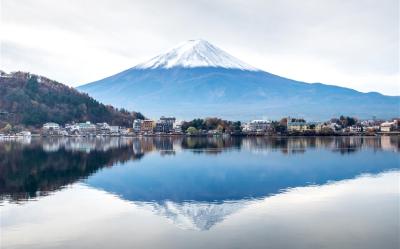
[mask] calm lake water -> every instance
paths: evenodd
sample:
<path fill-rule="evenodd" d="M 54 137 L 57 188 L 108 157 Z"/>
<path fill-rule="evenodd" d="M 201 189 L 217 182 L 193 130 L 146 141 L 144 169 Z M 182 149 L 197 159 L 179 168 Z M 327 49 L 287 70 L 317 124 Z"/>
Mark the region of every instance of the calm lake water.
<path fill-rule="evenodd" d="M 15 141 L 0 141 L 0 223 L 1 248 L 208 248 L 341 248 L 376 248 L 395 249 L 400 247 L 400 189 L 400 137 L 348 137 L 260 138 L 76 138 L 38 139 Z"/>

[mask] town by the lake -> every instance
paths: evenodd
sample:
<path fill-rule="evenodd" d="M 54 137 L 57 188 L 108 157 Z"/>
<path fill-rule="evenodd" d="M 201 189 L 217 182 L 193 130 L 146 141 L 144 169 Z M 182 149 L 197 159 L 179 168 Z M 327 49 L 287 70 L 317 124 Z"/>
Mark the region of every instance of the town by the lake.
<path fill-rule="evenodd" d="M 284 118 L 279 121 L 261 120 L 253 120 L 249 122 L 231 122 L 216 118 L 195 119 L 191 121 L 177 121 L 175 117 L 166 117 L 162 116 L 159 120 L 139 119 L 133 121 L 132 127 L 127 127 L 111 125 L 105 122 L 99 123 L 92 123 L 89 121 L 78 123 L 65 124 L 63 125 L 53 122 L 44 123 L 41 129 L 25 130 L 19 127 L 14 129 L 10 126 L 3 128 L 0 134 L 0 139 L 6 139 L 33 136 L 177 136 L 181 135 L 198 136 L 216 136 L 220 135 L 245 136 L 272 136 L 276 135 L 289 136 L 346 136 L 363 135 L 367 136 L 380 135 L 400 135 L 400 127 L 398 119 L 386 120 L 377 120 L 376 118 L 367 120 L 358 120 L 354 118 L 341 116 L 325 122 L 308 122 L 301 118 Z"/>

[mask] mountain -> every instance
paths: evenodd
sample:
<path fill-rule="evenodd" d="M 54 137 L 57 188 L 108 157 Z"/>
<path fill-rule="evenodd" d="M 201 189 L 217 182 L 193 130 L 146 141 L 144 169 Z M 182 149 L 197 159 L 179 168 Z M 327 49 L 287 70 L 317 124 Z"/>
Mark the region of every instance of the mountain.
<path fill-rule="evenodd" d="M 256 202 L 253 200 L 243 200 L 235 202 L 224 202 L 220 203 L 208 202 L 190 202 L 178 203 L 170 201 L 160 202 L 162 203 L 152 202 L 132 202 L 133 205 L 150 211 L 155 214 L 166 218 L 179 228 L 187 230 L 192 230 L 203 231 L 208 230 L 225 219 L 229 216 L 237 212 L 251 203 Z"/>
<path fill-rule="evenodd" d="M 182 43 L 168 52 L 158 56 L 146 62 L 140 64 L 135 67 L 137 69 L 150 69 L 165 68 L 167 69 L 179 67 L 189 68 L 204 67 L 216 67 L 232 69 L 237 69 L 255 71 L 259 70 L 239 60 L 220 49 L 203 40 L 189 40 L 189 41 Z"/>
<path fill-rule="evenodd" d="M 23 72 L 18 72 L 7 74 L 1 71 L 0 76 L 0 128 L 7 123 L 14 125 L 40 126 L 44 123 L 51 121 L 63 124 L 71 121 L 80 122 L 84 121 L 101 122 L 108 122 L 112 124 L 130 126 L 134 118 L 143 117 L 140 113 L 130 112 L 123 110 L 118 110 L 112 107 L 102 104 L 85 94 L 79 92 L 75 89 L 41 76 Z"/>
<path fill-rule="evenodd" d="M 142 110 L 151 117 L 157 117 L 163 115 L 171 115 L 187 119 L 198 117 L 216 116 L 228 119 L 246 120 L 264 117 L 279 118 L 286 116 L 302 117 L 311 120 L 323 120 L 338 116 L 342 114 L 362 118 L 370 118 L 374 116 L 381 118 L 390 118 L 399 115 L 400 96 L 387 96 L 377 93 L 362 93 L 352 89 L 316 83 L 312 84 L 297 81 L 278 76 L 255 68 L 239 60 L 204 40 L 190 40 L 179 45 L 171 50 L 148 61 L 109 77 L 79 87 L 78 89 L 89 94 L 100 101 L 120 107 Z"/>

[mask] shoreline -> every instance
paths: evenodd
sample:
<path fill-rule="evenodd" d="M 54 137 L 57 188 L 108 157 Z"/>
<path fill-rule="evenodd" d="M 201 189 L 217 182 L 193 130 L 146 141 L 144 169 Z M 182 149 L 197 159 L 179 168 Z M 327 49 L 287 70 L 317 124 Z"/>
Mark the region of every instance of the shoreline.
<path fill-rule="evenodd" d="M 191 134 L 193 135 L 185 134 L 143 134 L 121 135 L 58 135 L 51 135 L 33 134 L 30 136 L 6 135 L 0 136 L 0 140 L 7 140 L 29 138 L 84 138 L 82 137 L 89 138 L 118 137 L 123 138 L 130 138 L 153 137 L 204 137 L 213 138 L 236 137 L 363 137 L 386 136 L 399 136 L 400 132 L 377 132 L 375 133 L 345 133 L 323 134 L 260 134 L 202 134 Z"/>

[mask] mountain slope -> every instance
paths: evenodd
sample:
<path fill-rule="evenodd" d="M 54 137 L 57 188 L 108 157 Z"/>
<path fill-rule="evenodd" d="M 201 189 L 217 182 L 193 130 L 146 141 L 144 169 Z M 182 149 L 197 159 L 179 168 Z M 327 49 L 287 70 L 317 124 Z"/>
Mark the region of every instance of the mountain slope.
<path fill-rule="evenodd" d="M 133 119 L 139 116 L 143 116 L 139 113 L 130 113 L 126 111 L 119 111 L 110 106 L 106 106 L 102 104 L 85 94 L 81 93 L 74 89 L 44 77 L 22 72 L 18 72 L 10 74 L 6 74 L 2 72 L 0 78 L 0 110 L 2 114 L 1 119 L 2 123 L 20 124 L 32 126 L 41 126 L 43 123 L 51 121 L 60 123 L 89 121 L 96 122 L 107 122 L 113 124 L 130 126 Z"/>
<path fill-rule="evenodd" d="M 139 109 L 145 111 L 151 117 L 157 117 L 161 115 L 175 115 L 180 118 L 189 118 L 209 116 L 217 116 L 230 119 L 239 119 L 243 120 L 263 117 L 278 118 L 289 115 L 314 120 L 326 119 L 343 114 L 364 118 L 376 117 L 387 118 L 398 116 L 400 98 L 382 95 L 378 93 L 362 93 L 351 89 L 321 84 L 311 84 L 288 79 L 255 69 L 205 41 L 197 40 L 184 43 L 168 52 L 120 73 L 92 83 L 81 86 L 77 89 L 90 94 L 98 100 L 121 107 Z"/>
<path fill-rule="evenodd" d="M 190 40 L 180 44 L 166 53 L 158 56 L 146 62 L 140 64 L 135 67 L 137 69 L 149 69 L 181 67 L 189 68 L 200 67 L 211 67 L 232 68 L 237 69 L 257 71 L 257 69 L 249 65 L 230 55 L 222 50 L 203 40 Z"/>

